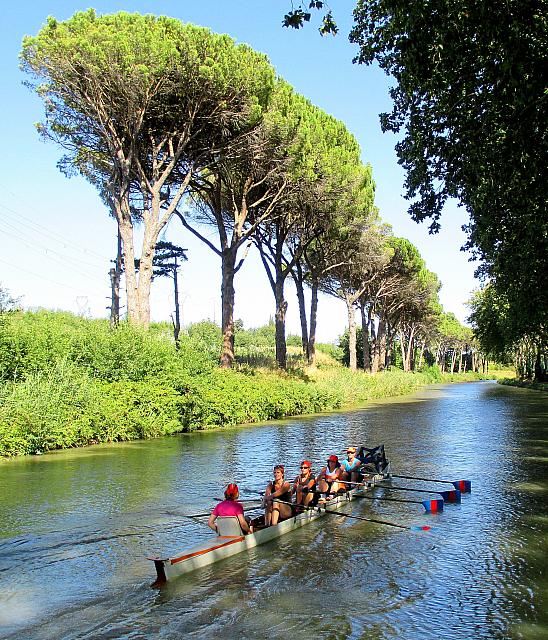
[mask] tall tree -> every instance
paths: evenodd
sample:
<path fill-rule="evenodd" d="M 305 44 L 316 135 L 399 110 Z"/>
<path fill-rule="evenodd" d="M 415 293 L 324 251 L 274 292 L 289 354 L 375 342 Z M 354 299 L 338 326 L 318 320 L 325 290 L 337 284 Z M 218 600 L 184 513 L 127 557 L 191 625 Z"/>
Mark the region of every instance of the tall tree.
<path fill-rule="evenodd" d="M 154 277 L 167 277 L 173 279 L 174 311 L 174 315 L 171 315 L 175 342 L 178 349 L 179 343 L 179 336 L 181 328 L 181 319 L 179 297 L 178 272 L 182 262 L 187 260 L 186 249 L 167 241 L 160 241 L 156 244 L 153 265 L 153 269 Z"/>
<path fill-rule="evenodd" d="M 234 360 L 234 313 L 235 297 L 234 280 L 245 259 L 254 234 L 259 225 L 277 215 L 277 206 L 286 195 L 289 184 L 285 172 L 287 161 L 286 152 L 287 136 L 277 130 L 276 122 L 285 118 L 281 112 L 288 97 L 293 94 L 292 88 L 282 80 L 278 78 L 260 120 L 238 140 L 238 144 L 217 155 L 216 160 L 204 171 L 197 174 L 191 183 L 193 211 L 186 215 L 178 214 L 184 226 L 203 242 L 221 258 L 222 282 L 221 286 L 223 346 L 221 356 L 221 366 L 230 367 Z M 199 226 L 204 224 L 215 227 L 218 235 L 218 245 L 200 231 Z M 283 130 L 291 129 L 292 124 L 284 121 Z M 240 255 L 240 250 L 246 243 L 248 248 Z"/>
<path fill-rule="evenodd" d="M 295 131 L 288 131 L 287 150 L 288 159 L 287 176 L 293 187 L 289 196 L 277 206 L 278 214 L 272 220 L 258 227 L 256 237 L 257 243 L 275 299 L 276 355 L 278 365 L 284 369 L 286 365 L 285 318 L 288 304 L 285 298 L 285 284 L 288 276 L 297 277 L 304 251 L 332 226 L 337 216 L 337 203 L 341 206 L 347 205 L 353 212 L 359 209 L 367 215 L 373 207 L 374 187 L 371 178 L 371 168 L 361 166 L 359 145 L 343 124 L 312 105 L 302 97 L 295 95 L 287 105 L 285 120 L 293 120 Z"/>
<path fill-rule="evenodd" d="M 350 39 L 361 48 L 356 60 L 370 65 L 374 60 L 395 79 L 392 113 L 381 114 L 382 129 L 404 135 L 396 147 L 400 162 L 407 171 L 406 185 L 411 215 L 417 221 L 431 219 L 431 231 L 437 231 L 444 203 L 450 198 L 457 198 L 470 214 L 467 249 L 484 262 L 479 273 L 490 277 L 494 286 L 503 293 L 516 319 L 515 326 L 523 335 L 546 326 L 548 318 L 548 209 L 548 132 L 546 126 L 548 113 L 546 51 L 548 44 L 545 0 L 510 0 L 496 5 L 472 0 L 428 0 L 418 3 L 402 3 L 397 0 L 359 0 L 354 14 L 355 24 Z"/>
<path fill-rule="evenodd" d="M 357 335 L 355 315 L 355 310 L 360 298 L 384 267 L 388 257 L 383 235 L 384 227 L 379 225 L 375 215 L 366 220 L 362 220 L 344 242 L 339 245 L 339 263 L 327 272 L 320 283 L 321 290 L 329 294 L 344 300 L 347 310 L 349 341 L 349 365 L 352 370 L 357 370 Z"/>
<path fill-rule="evenodd" d="M 25 37 L 21 57 L 22 69 L 31 75 L 31 85 L 45 101 L 45 122 L 39 127 L 42 133 L 60 144 L 67 153 L 59 164 L 67 173 L 79 171 L 97 187 L 102 195 L 108 194 L 123 242 L 129 320 L 147 327 L 150 315 L 149 301 L 154 249 L 157 239 L 182 199 L 194 174 L 212 162 L 216 154 L 258 118 L 274 79 L 274 72 L 264 56 L 243 45 L 236 46 L 230 37 L 213 34 L 208 30 L 169 18 L 122 13 L 100 16 L 90 9 L 60 23 L 51 17 L 36 37 Z M 142 223 L 143 233 L 139 272 L 126 266 L 135 263 L 134 222 Z"/>

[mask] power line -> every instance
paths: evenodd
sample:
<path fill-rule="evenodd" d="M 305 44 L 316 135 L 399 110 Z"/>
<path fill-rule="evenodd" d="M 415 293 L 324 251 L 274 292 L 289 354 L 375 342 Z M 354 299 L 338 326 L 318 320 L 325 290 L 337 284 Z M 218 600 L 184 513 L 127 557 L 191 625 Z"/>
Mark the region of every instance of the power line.
<path fill-rule="evenodd" d="M 45 254 L 45 257 L 55 262 L 66 266 L 67 264 L 71 266 L 73 270 L 88 278 L 96 278 L 97 274 L 93 275 L 84 271 L 80 268 L 82 264 L 86 265 L 98 271 L 104 272 L 105 265 L 100 266 L 85 262 L 78 261 L 74 258 L 62 254 L 49 247 L 37 243 L 33 245 L 26 236 L 3 229 L 2 234 L 12 237 L 32 251 Z M 2 224 L 7 224 L 0 219 L 0 229 Z"/>
<path fill-rule="evenodd" d="M 42 275 L 36 273 L 18 265 L 16 266 L 9 262 L 0 258 L 0 262 L 1 262 L 7 265 L 11 268 L 26 273 L 35 277 L 41 280 L 49 282 L 55 284 L 64 288 L 71 289 L 76 292 L 80 294 L 82 293 L 82 289 L 78 289 L 72 286 L 52 279 Z M 97 298 L 104 298 L 104 292 L 100 294 L 94 291 L 90 294 Z"/>
<path fill-rule="evenodd" d="M 84 247 L 78 245 L 57 233 L 52 231 L 48 228 L 28 218 L 16 210 L 1 203 L 0 204 L 0 208 L 18 217 L 17 220 L 30 227 L 34 231 L 39 233 L 44 236 L 48 237 L 54 241 L 84 253 L 88 254 L 102 260 L 109 260 L 110 258 Z"/>

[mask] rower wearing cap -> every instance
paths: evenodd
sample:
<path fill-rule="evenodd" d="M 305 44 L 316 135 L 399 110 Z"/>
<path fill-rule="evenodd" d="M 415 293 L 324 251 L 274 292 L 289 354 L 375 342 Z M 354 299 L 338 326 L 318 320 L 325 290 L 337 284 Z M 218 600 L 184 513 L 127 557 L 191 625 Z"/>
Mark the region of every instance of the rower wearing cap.
<path fill-rule="evenodd" d="M 292 493 L 295 497 L 295 504 L 306 507 L 310 504 L 314 497 L 314 488 L 316 480 L 311 471 L 311 462 L 308 460 L 303 460 L 300 467 L 300 474 L 295 479 L 292 489 Z"/>
<path fill-rule="evenodd" d="M 292 516 L 291 496 L 291 487 L 289 482 L 285 480 L 285 471 L 283 465 L 279 464 L 273 467 L 274 479 L 269 482 L 266 488 L 264 497 L 265 511 L 265 522 L 266 526 L 275 525 L 280 521 L 288 518 Z"/>
<path fill-rule="evenodd" d="M 318 489 L 320 493 L 324 494 L 331 493 L 336 493 L 340 488 L 344 488 L 344 485 L 338 484 L 341 477 L 342 471 L 337 455 L 330 455 L 327 461 L 327 466 L 323 468 L 317 478 Z M 326 497 L 325 495 L 319 500 L 325 501 Z"/>
<path fill-rule="evenodd" d="M 218 503 L 211 513 L 208 521 L 208 525 L 213 531 L 218 532 L 215 522 L 218 517 L 237 517 L 241 528 L 244 534 L 252 533 L 252 528 L 245 519 L 244 512 L 242 504 L 238 502 L 239 492 L 238 486 L 233 483 L 229 483 L 224 493 L 225 500 Z"/>
<path fill-rule="evenodd" d="M 356 456 L 356 447 L 350 445 L 347 449 L 347 459 L 343 460 L 341 464 L 342 474 L 342 480 L 351 483 L 357 483 L 360 481 L 361 477 L 359 473 L 359 469 L 361 465 L 361 461 Z M 348 489 L 350 487 L 346 485 Z"/>

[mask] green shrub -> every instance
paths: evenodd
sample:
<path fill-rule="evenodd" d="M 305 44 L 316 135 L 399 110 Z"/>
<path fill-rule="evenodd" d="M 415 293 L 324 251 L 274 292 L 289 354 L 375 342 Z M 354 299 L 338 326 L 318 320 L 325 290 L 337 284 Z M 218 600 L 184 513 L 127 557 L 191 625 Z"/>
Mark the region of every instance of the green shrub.
<path fill-rule="evenodd" d="M 222 336 L 220 327 L 211 321 L 203 321 L 189 325 L 187 332 L 191 342 L 198 348 L 203 350 L 211 356 L 218 360 L 221 351 L 222 343 Z"/>
<path fill-rule="evenodd" d="M 48 370 L 60 362 L 71 362 L 83 368 L 90 376 L 106 381 L 129 380 L 137 381 L 150 377 L 159 376 L 165 371 L 182 368 L 194 373 L 210 370 L 216 363 L 218 352 L 213 357 L 209 348 L 204 348 L 202 337 L 198 336 L 194 341 L 189 336 L 181 335 L 180 348 L 176 351 L 171 337 L 160 331 L 148 332 L 123 322 L 113 331 L 106 320 L 88 320 L 68 313 L 41 311 L 36 313 L 24 312 L 11 314 L 0 328 L 0 380 L 23 380 L 30 374 Z"/>
<path fill-rule="evenodd" d="M 302 355 L 298 347 L 290 347 L 288 373 L 275 370 L 271 325 L 247 332 L 239 331 L 248 341 L 246 349 L 252 361 L 236 370 L 221 370 L 216 367 L 221 341 L 220 329 L 211 322 L 196 323 L 181 337 L 177 351 L 168 324 L 155 325 L 148 333 L 124 323 L 112 331 L 106 320 L 88 320 L 66 313 L 43 311 L 35 313 L 16 311 L 3 316 L 0 325 L 0 456 L 26 454 L 101 442 L 155 437 L 182 431 L 215 428 L 330 410 L 346 405 L 359 405 L 373 399 L 406 394 L 427 383 L 488 378 L 477 374 L 442 374 L 437 367 L 425 367 L 421 373 L 405 373 L 397 368 L 374 375 L 333 365 L 333 359 L 312 371 L 302 367 Z M 318 350 L 336 358 L 340 351 L 331 345 L 318 345 Z M 252 368 L 260 364 L 272 370 Z"/>
<path fill-rule="evenodd" d="M 152 381 L 121 381 L 110 383 L 100 382 L 91 378 L 82 370 L 69 363 L 59 362 L 48 372 L 31 373 L 23 382 L 3 384 L 0 394 L 0 456 L 11 456 L 86 445 L 92 443 L 153 437 L 170 434 L 181 430 L 180 413 L 180 396 L 172 389 L 163 387 Z"/>
<path fill-rule="evenodd" d="M 316 350 L 329 356 L 338 362 L 342 364 L 344 357 L 344 352 L 342 348 L 336 345 L 329 343 L 316 343 Z"/>
<path fill-rule="evenodd" d="M 433 365 L 429 366 L 423 366 L 420 371 L 426 378 L 426 380 L 429 384 L 441 382 L 442 380 L 442 373 L 437 365 Z"/>
<path fill-rule="evenodd" d="M 256 373 L 251 375 L 229 370 L 217 370 L 206 376 L 198 377 L 193 379 L 184 397 L 183 422 L 185 430 L 191 430 L 225 426 L 251 422 L 263 421 L 286 416 L 323 411 L 340 406 L 342 397 L 328 389 L 273 373 Z"/>

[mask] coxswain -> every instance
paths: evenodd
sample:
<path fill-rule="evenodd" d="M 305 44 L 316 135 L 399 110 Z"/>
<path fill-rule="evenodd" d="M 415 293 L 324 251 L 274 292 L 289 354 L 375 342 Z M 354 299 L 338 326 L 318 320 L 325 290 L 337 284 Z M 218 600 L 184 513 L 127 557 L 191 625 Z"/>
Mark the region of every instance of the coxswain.
<path fill-rule="evenodd" d="M 311 466 L 311 462 L 307 460 L 303 460 L 300 467 L 300 474 L 296 477 L 292 487 L 292 494 L 295 499 L 295 505 L 303 507 L 308 507 L 315 495 L 314 491 L 316 480 L 312 473 Z"/>
<path fill-rule="evenodd" d="M 322 469 L 316 480 L 319 492 L 324 494 L 320 500 L 322 502 L 331 497 L 325 494 L 337 493 L 340 488 L 344 488 L 344 485 L 339 484 L 339 480 L 341 479 L 342 471 L 337 455 L 330 455 L 327 461 L 327 466 Z"/>
<path fill-rule="evenodd" d="M 361 477 L 359 470 L 361 462 L 356 456 L 356 447 L 350 445 L 347 449 L 347 459 L 343 460 L 341 464 L 342 473 L 341 478 L 342 480 L 347 482 L 346 488 L 351 488 L 352 484 L 360 483 Z"/>
<path fill-rule="evenodd" d="M 225 500 L 219 502 L 213 510 L 208 521 L 208 525 L 213 531 L 218 532 L 215 522 L 218 517 L 237 517 L 241 528 L 244 534 L 253 533 L 252 526 L 249 525 L 244 516 L 244 510 L 242 504 L 238 502 L 239 492 L 238 486 L 233 483 L 229 483 L 224 493 Z"/>
<path fill-rule="evenodd" d="M 276 525 L 279 522 L 292 516 L 291 497 L 291 487 L 289 482 L 285 480 L 285 475 L 284 466 L 279 464 L 273 467 L 274 478 L 267 485 L 264 496 L 265 512 L 265 522 L 266 526 Z"/>

